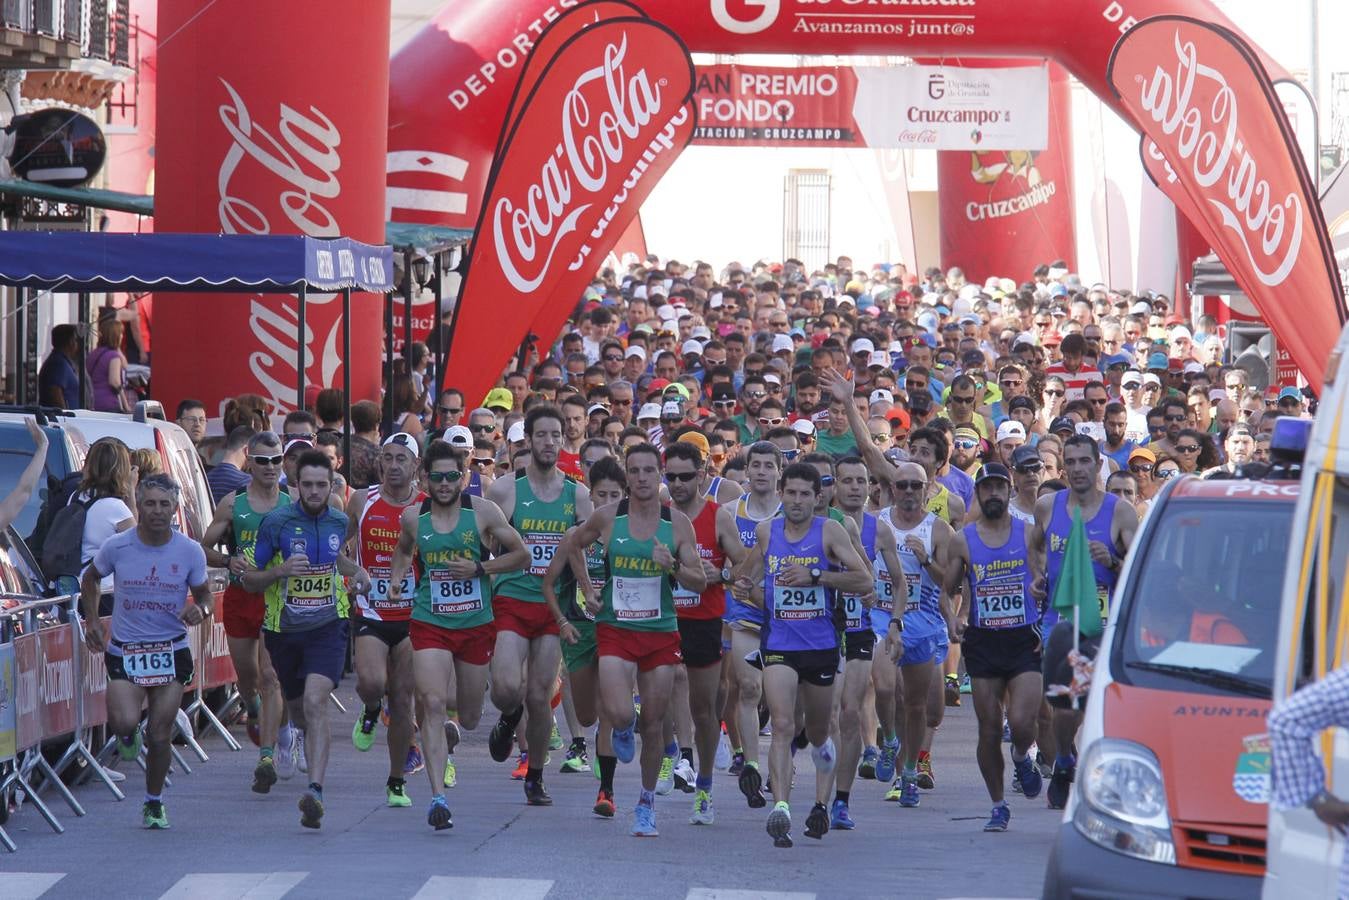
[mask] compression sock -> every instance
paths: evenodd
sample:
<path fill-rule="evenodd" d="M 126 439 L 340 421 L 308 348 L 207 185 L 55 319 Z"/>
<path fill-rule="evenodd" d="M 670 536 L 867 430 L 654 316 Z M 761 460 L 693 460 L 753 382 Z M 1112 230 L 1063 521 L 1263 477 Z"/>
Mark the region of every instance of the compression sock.
<path fill-rule="evenodd" d="M 650 807 L 654 807 L 654 792 L 643 789 L 641 792 L 639 800 L 639 805 L 644 805 Z"/>
<path fill-rule="evenodd" d="M 599 754 L 598 756 L 600 775 L 601 789 L 609 793 L 613 793 L 613 783 L 617 762 L 616 756 Z"/>
<path fill-rule="evenodd" d="M 682 759 L 688 762 L 692 765 L 693 761 L 693 749 L 688 747 L 681 747 L 679 750 L 679 754 Z"/>
<path fill-rule="evenodd" d="M 541 783 L 543 771 L 541 767 L 539 768 L 527 767 L 526 782 L 529 783 Z"/>
<path fill-rule="evenodd" d="M 849 804 L 850 795 L 850 791 L 836 791 L 835 800 L 837 802 L 841 802 L 845 804 Z"/>
<path fill-rule="evenodd" d="M 1076 764 L 1076 758 L 1072 755 L 1057 754 L 1055 758 L 1055 767 L 1060 768 L 1073 768 Z"/>

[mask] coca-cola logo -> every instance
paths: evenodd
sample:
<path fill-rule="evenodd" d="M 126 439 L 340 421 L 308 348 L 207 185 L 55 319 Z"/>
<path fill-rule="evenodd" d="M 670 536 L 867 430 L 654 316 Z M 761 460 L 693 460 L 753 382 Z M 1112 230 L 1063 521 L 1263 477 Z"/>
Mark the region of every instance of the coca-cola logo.
<path fill-rule="evenodd" d="M 1158 63 L 1149 78 L 1137 73 L 1134 77 L 1142 110 L 1169 140 L 1164 150 L 1171 167 L 1189 166 L 1188 183 L 1203 190 L 1205 200 L 1217 213 L 1224 228 L 1229 229 L 1238 241 L 1255 276 L 1266 286 L 1275 287 L 1284 283 L 1298 261 L 1303 238 L 1305 213 L 1299 185 L 1278 188 L 1262 175 L 1258 153 L 1285 153 L 1281 145 L 1242 139 L 1239 98 L 1222 71 L 1199 60 L 1195 42 L 1183 38 L 1178 28 L 1174 34 L 1175 74 Z"/>
<path fill-rule="evenodd" d="M 636 139 L 661 109 L 663 79 L 654 82 L 643 67 L 629 77 L 624 68 L 628 44 L 626 32 L 617 42 L 605 43 L 599 64 L 580 72 L 561 103 L 561 137 L 543 160 L 536 179 L 508 196 L 500 197 L 491 210 L 492 238 L 505 277 L 514 289 L 525 294 L 537 289 L 548 274 L 562 241 L 577 230 L 578 220 L 592 207 L 594 198 L 610 181 L 611 168 L 624 160 L 626 144 Z"/>

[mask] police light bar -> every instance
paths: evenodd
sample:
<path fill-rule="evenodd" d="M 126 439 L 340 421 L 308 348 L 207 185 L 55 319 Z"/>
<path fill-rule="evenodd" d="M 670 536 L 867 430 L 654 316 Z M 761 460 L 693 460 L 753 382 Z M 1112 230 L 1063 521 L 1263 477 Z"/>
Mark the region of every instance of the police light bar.
<path fill-rule="evenodd" d="M 1301 462 L 1305 455 L 1309 442 L 1312 425 L 1310 420 L 1284 416 L 1276 419 L 1271 437 L 1270 451 L 1272 459 L 1281 462 Z"/>

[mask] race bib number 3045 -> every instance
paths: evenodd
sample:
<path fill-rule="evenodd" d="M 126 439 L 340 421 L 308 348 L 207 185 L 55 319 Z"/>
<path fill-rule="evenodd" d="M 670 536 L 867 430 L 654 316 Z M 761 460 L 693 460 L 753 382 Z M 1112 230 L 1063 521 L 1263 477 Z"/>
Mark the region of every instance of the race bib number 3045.
<path fill-rule="evenodd" d="M 313 570 L 305 574 L 290 577 L 287 581 L 285 602 L 287 606 L 308 612 L 336 604 L 335 577 L 332 567 Z"/>

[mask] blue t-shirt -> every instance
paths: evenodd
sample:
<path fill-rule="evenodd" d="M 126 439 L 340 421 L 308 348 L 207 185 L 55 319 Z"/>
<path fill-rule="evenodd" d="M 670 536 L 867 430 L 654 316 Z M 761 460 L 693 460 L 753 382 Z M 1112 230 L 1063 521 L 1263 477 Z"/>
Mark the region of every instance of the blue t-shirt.
<path fill-rule="evenodd" d="M 48 403 L 48 391 L 52 388 L 60 388 L 63 394 L 65 408 L 82 408 L 82 402 L 78 375 L 73 363 L 60 350 L 53 350 L 41 366 L 38 377 L 39 398 L 43 404 Z"/>
<path fill-rule="evenodd" d="M 961 498 L 967 511 L 973 508 L 974 482 L 972 477 L 954 465 L 950 465 L 946 474 L 937 476 L 937 481 L 953 493 Z"/>
<path fill-rule="evenodd" d="M 111 574 L 114 579 L 114 604 L 108 652 L 121 656 L 120 644 L 132 642 L 159 642 L 173 640 L 175 650 L 187 648 L 186 627 L 180 618 L 192 587 L 204 585 L 206 578 L 206 557 L 200 544 L 179 532 L 172 532 L 169 540 L 163 545 L 151 546 L 142 541 L 135 527 L 106 539 L 91 563 L 101 575 Z"/>
<path fill-rule="evenodd" d="M 246 488 L 251 482 L 251 476 L 245 473 L 232 463 L 224 462 L 212 468 L 207 474 L 207 481 L 215 503 L 219 504 L 225 497 L 238 490 Z"/>

